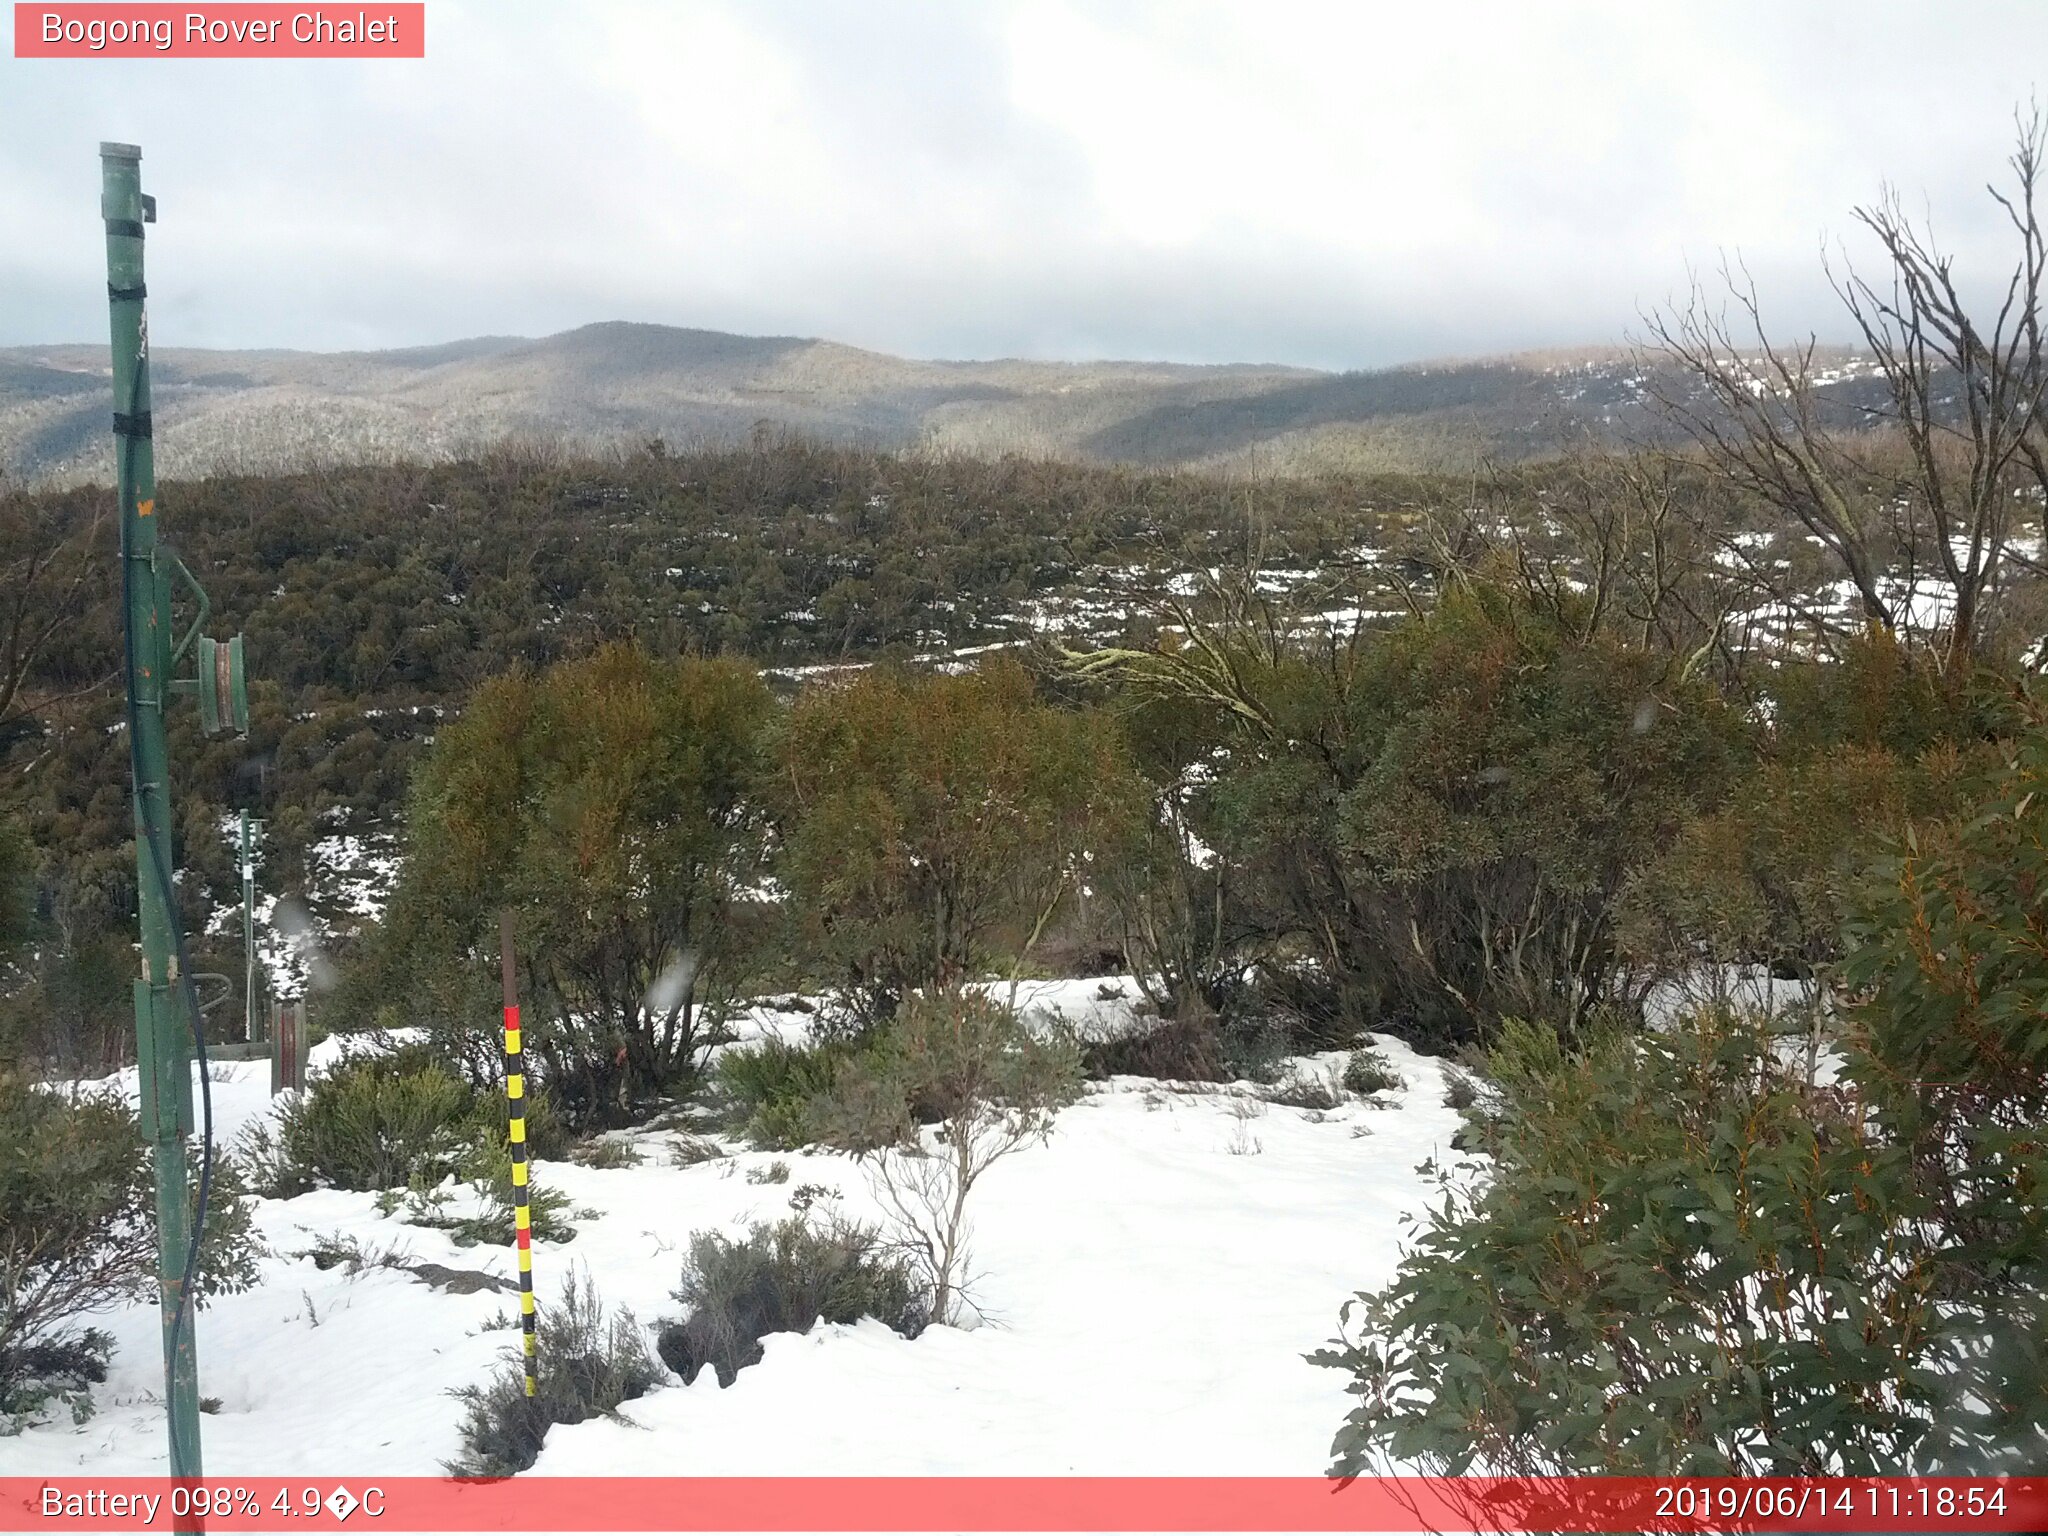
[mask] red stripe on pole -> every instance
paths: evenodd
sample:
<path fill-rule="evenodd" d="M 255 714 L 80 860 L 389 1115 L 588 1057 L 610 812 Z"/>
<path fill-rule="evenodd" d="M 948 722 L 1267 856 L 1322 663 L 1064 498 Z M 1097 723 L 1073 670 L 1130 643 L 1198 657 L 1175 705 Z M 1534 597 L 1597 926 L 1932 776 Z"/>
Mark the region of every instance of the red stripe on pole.
<path fill-rule="evenodd" d="M 517 1228 L 516 1235 L 517 1247 L 522 1250 L 530 1248 L 531 1238 L 530 1228 L 520 1224 Z"/>
<path fill-rule="evenodd" d="M 169 1528 L 172 1516 L 205 1515 L 209 1531 L 309 1531 L 363 1528 L 382 1531 L 741 1532 L 1119 1532 L 1552 1531 L 1735 1532 L 2022 1531 L 2048 1529 L 2048 1479 L 1741 1478 L 1364 1479 L 1341 1485 L 1323 1478 L 534 1477 L 485 1483 L 421 1477 L 213 1478 L 181 1485 L 168 1478 L 0 1478 L 0 1524 L 19 1530 L 138 1531 Z M 152 1513 L 137 1496 L 159 1500 Z"/>

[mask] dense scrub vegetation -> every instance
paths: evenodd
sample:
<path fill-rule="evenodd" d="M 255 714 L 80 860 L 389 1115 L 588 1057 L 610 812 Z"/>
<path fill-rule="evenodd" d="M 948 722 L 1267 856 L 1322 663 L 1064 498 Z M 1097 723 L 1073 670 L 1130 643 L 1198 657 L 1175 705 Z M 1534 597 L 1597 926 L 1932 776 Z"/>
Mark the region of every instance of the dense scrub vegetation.
<path fill-rule="evenodd" d="M 251 1172 L 266 1194 L 285 1198 L 321 1186 L 374 1192 L 401 1188 L 424 1190 L 489 1164 L 503 1151 L 506 1128 L 502 1101 L 472 1088 L 430 1043 L 408 1043 L 384 1050 L 371 1045 L 344 1056 L 281 1109 L 274 1134 L 262 1126 L 249 1147 Z M 558 1156 L 566 1149 L 566 1139 L 551 1099 L 541 1092 L 527 1101 L 526 1132 L 535 1156 Z"/>
<path fill-rule="evenodd" d="M 1931 828 L 1856 893 L 1843 975 L 1857 999 L 1841 1020 L 1839 1076 L 1816 1077 L 1804 1051 L 1771 1021 L 1710 1009 L 1644 1035 L 1608 1027 L 1567 1044 L 1550 1025 L 1511 1024 L 1486 1057 L 1495 1094 L 1471 1112 L 1492 1176 L 1450 1175 L 1445 1205 L 1389 1289 L 1362 1299 L 1354 1335 L 1320 1358 L 1351 1372 L 1360 1402 L 1337 1441 L 1339 1469 L 1361 1472 L 1391 1457 L 1446 1471 L 1799 1474 L 2016 1472 L 2038 1465 L 2048 1440 L 2042 1127 L 2048 1048 L 2039 1005 L 2048 970 L 2038 928 L 2048 819 L 2041 800 L 2048 742 L 2036 728 L 2010 763 L 1977 786 L 1972 814 Z"/>
<path fill-rule="evenodd" d="M 768 669 L 926 656 L 1030 636 L 1041 603 L 1070 600 L 1122 635 L 1123 576 L 1153 582 L 1244 537 L 1244 501 L 1228 482 L 1023 461 L 921 460 L 766 440 L 748 448 L 568 460 L 512 449 L 463 463 L 165 483 L 159 496 L 180 552 L 209 588 L 216 628 L 248 633 L 253 718 L 247 739 L 205 742 L 189 710 L 169 716 L 182 812 L 175 839 L 196 963 L 240 978 L 238 959 L 220 963 L 207 919 L 239 901 L 235 862 L 221 832 L 225 816 L 245 808 L 264 820 L 260 885 L 325 932 L 346 931 L 356 915 L 322 880 L 321 842 L 398 824 L 420 750 L 484 681 L 633 639 L 652 657 L 741 655 Z M 9 772 L 0 817 L 0 896 L 41 941 L 19 956 L 0 993 L 0 1031 L 53 1066 L 100 1071 L 120 1061 L 123 1030 L 95 1031 L 126 994 L 119 954 L 134 899 L 119 691 L 111 493 L 93 488 L 34 493 L 0 487 L 0 744 Z M 1332 562 L 1411 517 L 1426 495 L 1412 479 L 1282 486 L 1260 496 L 1257 516 L 1282 528 L 1303 562 Z M 239 998 L 215 1017 L 240 1018 Z"/>
<path fill-rule="evenodd" d="M 25 1080 L 17 1070 L 0 1070 L 0 1201 L 7 1216 L 0 1224 L 0 1434 L 61 1404 L 81 1419 L 92 1410 L 88 1386 L 103 1377 L 109 1342 L 81 1321 L 111 1304 L 152 1294 L 157 1280 L 154 1187 L 135 1115 L 117 1097 L 97 1096 L 68 1100 Z M 240 1177 L 232 1164 L 222 1159 L 216 1165 L 196 1280 L 198 1304 L 208 1295 L 238 1292 L 252 1284 L 258 1252 Z"/>
<path fill-rule="evenodd" d="M 332 888 L 333 844 L 398 827 L 421 748 L 486 680 L 634 641 L 651 657 L 745 655 L 783 693 L 806 667 L 922 658 L 1055 636 L 1062 644 L 1145 647 L 1197 608 L 1255 634 L 1276 609 L 1300 642 L 1428 609 L 1459 572 L 1487 572 L 1550 603 L 1578 591 L 1563 629 L 1659 656 L 1753 713 L 1774 652 L 1854 649 L 1867 616 L 1840 606 L 1829 556 L 1809 543 L 1797 518 L 1685 460 L 1569 459 L 1474 481 L 1391 476 L 1258 484 L 1009 460 L 924 460 L 768 441 L 742 449 L 565 460 L 510 449 L 467 463 L 165 484 L 162 499 L 181 552 L 210 587 L 218 626 L 248 631 L 254 696 L 247 740 L 204 743 L 188 710 L 171 716 L 182 795 L 177 850 L 198 965 L 240 977 L 209 926 L 239 895 L 223 819 L 243 807 L 264 819 L 260 886 L 316 932 L 348 931 L 359 905 Z M 0 1028 L 54 1067 L 100 1071 L 121 1058 L 122 956 L 133 882 L 113 660 L 119 656 L 105 491 L 0 492 L 0 602 L 40 644 L 0 658 L 0 736 L 9 764 L 0 885 L 29 897 L 17 914 L 42 941 L 19 953 L 0 992 Z M 1201 788 L 1165 776 L 1195 746 L 1289 723 L 1165 707 L 1147 724 L 1129 696 L 1114 701 L 1162 804 L 1095 887 L 1105 896 L 1141 863 L 1148 875 L 1115 902 L 1121 947 L 1151 950 L 1170 991 L 1200 990 L 1214 1007 L 1238 980 L 1237 935 L 1217 922 L 1210 879 L 1175 852 L 1172 823 Z M 1974 642 L 1981 657 L 2009 664 L 2031 640 L 2044 606 L 2028 568 L 2008 560 L 1978 606 Z M 1363 717 L 1322 772 L 1331 791 L 1359 797 L 1351 778 L 1379 773 L 1417 792 L 1417 767 L 1367 757 L 1376 723 Z M 1257 683 L 1344 692 L 1350 711 L 1405 706 L 1392 678 L 1368 701 L 1340 669 L 1299 655 Z M 1189 578 L 1250 563 L 1265 571 L 1253 605 L 1190 590 Z M 1871 533 L 1864 563 L 1914 572 L 1915 532 Z M 1349 978 L 1351 1010 L 1401 977 Z M 1282 804 L 1258 831 L 1277 847 Z M 1418 655 L 1410 693 L 1435 681 Z M 1202 911 L 1204 924 L 1160 920 L 1175 910 Z M 1322 793 L 1297 776 L 1276 788 Z M 1356 884 L 1334 868 L 1309 878 Z"/>
<path fill-rule="evenodd" d="M 1931 1320 L 1969 1283 L 1998 1300 L 1999 1360 L 2030 1360 L 2039 1321 L 2013 1303 L 2041 1255 L 2023 967 L 2005 995 L 1943 973 L 1963 953 L 1987 976 L 2031 942 L 2033 799 L 1983 786 L 2041 739 L 2023 656 L 2035 592 L 2015 573 L 1984 609 L 1965 665 L 1947 635 L 1788 615 L 1782 584 L 1825 592 L 1825 564 L 1751 580 L 1721 558 L 1731 547 L 1803 549 L 1785 521 L 1680 462 L 1572 461 L 1472 486 L 1330 482 L 1260 492 L 1250 518 L 1218 485 L 1024 464 L 921 463 L 787 446 L 567 465 L 534 460 L 189 487 L 182 529 L 268 673 L 248 747 L 173 746 L 197 791 L 180 839 L 194 928 L 233 881 L 220 815 L 248 803 L 272 823 L 264 879 L 305 891 L 322 838 L 377 824 L 402 834 L 398 881 L 316 1004 L 329 1029 L 421 1028 L 420 1041 L 332 1073 L 293 1109 L 263 1174 L 280 1191 L 318 1183 L 406 1191 L 424 1221 L 441 1180 L 495 1181 L 499 919 L 512 911 L 534 1079 L 565 1136 L 642 1122 L 704 1091 L 762 1146 L 832 1145 L 864 1160 L 890 1213 L 878 1305 L 894 1324 L 963 1318 L 970 1190 L 991 1161 L 1043 1137 L 1085 1072 L 1276 1080 L 1302 1049 L 1359 1050 L 1369 1029 L 1470 1059 L 1470 1144 L 1498 1173 L 1451 1204 L 1378 1308 L 1380 1352 L 1338 1351 L 1368 1396 L 1342 1451 L 1567 1466 L 1785 1465 L 1935 1451 L 1912 1404 L 1952 1341 Z M 9 1054 L 54 1071 L 105 1070 L 126 1040 L 128 872 L 121 756 L 91 664 L 109 620 L 91 585 L 30 670 L 0 864 Z M 1829 1301 L 1863 1344 L 1820 1347 L 1804 1300 L 1680 1389 L 1660 1372 L 1727 1320 L 1729 1273 L 1805 1275 L 1780 1221 L 1811 1199 L 1829 1275 L 1862 1290 Z M 1138 1034 L 1083 1043 L 1024 1031 L 1005 989 L 1040 971 L 1129 971 L 1147 1002 Z M 687 1358 L 739 1369 L 760 1295 L 788 1293 L 764 1237 L 705 1320 Z M 656 1369 L 596 1311 L 580 1320 L 592 1383 L 550 1421 L 613 1409 Z M 793 989 L 825 998 L 809 1041 L 719 1051 L 738 1000 Z M 473 1466 L 522 1467 L 546 1429 L 501 1381 L 473 1401 Z M 1594 1242 L 1624 1187 L 1672 1217 L 1625 1235 L 1632 1270 L 1530 1238 L 1558 1228 Z M 1797 1056 L 1722 992 L 1746 975 L 1802 988 Z M 1921 1211 L 1943 1242 L 1910 1278 L 1873 1265 L 1871 1241 Z M 1362 1050 L 1342 1075 L 1274 1087 L 1308 1106 L 1388 1086 Z M 1468 1364 L 1425 1405 L 1386 1384 L 1446 1348 Z M 1754 1140 L 1734 1243 L 1715 1224 L 1735 1132 Z M 1854 1367 L 1872 1382 L 1841 1411 L 1817 1407 L 1817 1372 Z M 1913 975 L 1878 962 L 1948 912 Z M 1990 1383 L 1987 1410 L 2019 1434 L 2033 1408 Z M 32 503 L 90 533 L 88 492 Z M 1815 1079 L 1819 1056 L 1848 1052 L 1851 1098 Z M 1624 1310 L 1643 1342 L 1618 1366 L 1605 1330 Z M 1673 993 L 1692 994 L 1691 1023 L 1645 1032 Z M 1952 1021 L 1916 1042 L 1902 1019 Z"/>
<path fill-rule="evenodd" d="M 1725 672 L 1720 691 L 1745 701 L 1745 736 L 1727 774 L 1675 824 L 1669 850 L 1625 876 L 1614 932 L 1624 952 L 1691 958 L 1695 978 L 1747 962 L 1807 981 L 1804 1009 L 1743 1011 L 1712 995 L 1661 1021 L 1522 1003 L 1490 1033 L 1490 1091 L 1470 1097 L 1466 1142 L 1492 1158 L 1461 1170 L 1390 1287 L 1359 1299 L 1358 1330 L 1319 1358 L 1348 1372 L 1359 1401 L 1334 1443 L 1341 1474 L 1399 1464 L 1435 1471 L 1695 1474 L 2020 1473 L 2048 1456 L 2048 1214 L 2042 1132 L 2048 1101 L 2048 946 L 2042 942 L 2048 854 L 2048 723 L 2036 679 L 2038 640 L 2019 655 L 1995 637 L 2040 599 L 2012 570 L 2036 565 L 2042 541 L 2022 524 L 2048 505 L 2040 337 L 2048 243 L 2036 207 L 2048 136 L 2038 110 L 2024 114 L 1996 201 L 2014 249 L 2002 303 L 1974 316 L 1937 239 L 1892 193 L 1855 214 L 1883 257 L 1880 279 L 1849 270 L 1835 285 L 1887 388 L 1867 433 L 1832 431 L 1815 414 L 1813 351 L 1773 346 L 1747 275 L 1726 271 L 1730 303 L 1700 294 L 1651 329 L 1714 401 L 1710 410 L 1673 402 L 1719 477 L 1794 521 L 1833 573 L 1854 623 L 1787 660 Z M 1721 644 L 1719 622 L 1686 666 Z"/>

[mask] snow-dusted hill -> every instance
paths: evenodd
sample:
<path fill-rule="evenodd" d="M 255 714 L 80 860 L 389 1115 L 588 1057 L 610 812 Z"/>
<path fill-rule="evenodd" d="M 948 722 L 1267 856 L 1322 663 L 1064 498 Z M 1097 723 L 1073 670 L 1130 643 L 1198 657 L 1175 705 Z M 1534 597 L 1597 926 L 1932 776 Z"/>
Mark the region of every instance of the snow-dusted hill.
<path fill-rule="evenodd" d="M 158 469 L 166 478 L 465 456 L 506 437 L 579 445 L 746 442 L 763 424 L 820 440 L 987 455 L 1015 452 L 1084 462 L 1198 466 L 1266 474 L 1340 470 L 1450 471 L 1554 453 L 1585 435 L 1628 442 L 1665 434 L 1644 385 L 1663 369 L 1612 345 L 1487 359 L 1456 359 L 1345 373 L 1263 364 L 1204 366 L 1142 361 L 932 361 L 900 358 L 809 338 L 749 336 L 613 321 L 537 339 L 494 337 L 376 352 L 213 351 L 166 346 L 153 353 Z M 104 479 L 108 472 L 106 350 L 94 343 L 0 349 L 0 470 L 33 483 Z M 1873 404 L 1867 359 L 1828 349 L 1824 395 Z"/>

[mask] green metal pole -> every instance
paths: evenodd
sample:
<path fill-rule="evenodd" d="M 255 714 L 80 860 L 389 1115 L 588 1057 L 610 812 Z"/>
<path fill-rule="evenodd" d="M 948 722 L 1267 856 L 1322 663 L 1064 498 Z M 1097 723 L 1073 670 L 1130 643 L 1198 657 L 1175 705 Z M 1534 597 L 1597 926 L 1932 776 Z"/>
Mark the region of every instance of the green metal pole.
<path fill-rule="evenodd" d="M 245 945 L 245 1041 L 252 1043 L 257 1039 L 256 1008 L 254 988 L 255 964 L 253 941 L 253 866 L 251 836 L 252 824 L 245 809 L 240 815 L 241 870 Z"/>
<path fill-rule="evenodd" d="M 192 1221 L 185 1138 L 192 1128 L 190 1028 L 178 987 L 176 914 L 169 904 L 172 824 L 164 711 L 171 689 L 171 572 L 168 559 L 160 561 L 152 451 L 144 279 L 144 225 L 154 219 L 154 202 L 141 193 L 138 147 L 104 142 L 100 147 L 110 309 L 118 487 L 126 630 L 126 669 L 143 972 L 135 987 L 141 1118 L 153 1165 L 158 1223 L 158 1264 L 171 1476 L 196 1479 L 202 1474 L 196 1366 L 195 1312 L 184 1293 Z"/>

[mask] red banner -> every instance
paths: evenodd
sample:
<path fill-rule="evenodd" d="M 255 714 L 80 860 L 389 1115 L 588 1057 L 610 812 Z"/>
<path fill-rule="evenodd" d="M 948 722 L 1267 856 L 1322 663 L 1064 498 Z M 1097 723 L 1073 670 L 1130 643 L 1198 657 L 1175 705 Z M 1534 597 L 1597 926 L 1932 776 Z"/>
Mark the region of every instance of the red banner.
<path fill-rule="evenodd" d="M 165 58 L 188 57 L 279 58 L 423 58 L 425 54 L 425 3 L 379 3 L 358 7 L 249 3 L 200 4 L 18 3 L 14 4 L 14 51 L 17 58 Z"/>
<path fill-rule="evenodd" d="M 190 1484 L 161 1478 L 0 1478 L 0 1527 L 16 1531 L 174 1531 L 204 1525 L 209 1532 L 335 1531 L 408 1532 L 1416 1532 L 1549 1531 L 1726 1532 L 2048 1531 L 2048 1479 L 1383 1478 L 1340 1482 L 1319 1478 L 990 1478 L 977 1477 L 607 1478 L 525 1476 L 490 1482 L 435 1478 L 210 1479 Z"/>

